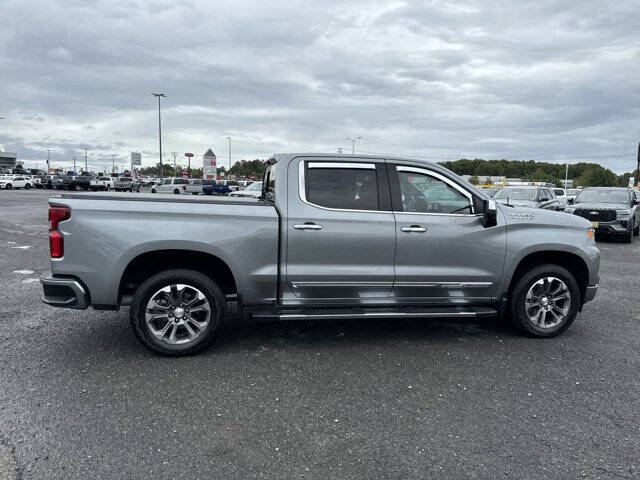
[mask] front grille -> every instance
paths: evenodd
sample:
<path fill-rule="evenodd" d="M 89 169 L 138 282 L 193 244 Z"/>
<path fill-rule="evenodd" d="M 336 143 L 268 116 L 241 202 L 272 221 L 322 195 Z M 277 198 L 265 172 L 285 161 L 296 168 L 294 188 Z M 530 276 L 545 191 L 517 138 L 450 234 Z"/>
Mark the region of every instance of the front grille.
<path fill-rule="evenodd" d="M 616 220 L 616 210 L 587 209 L 575 209 L 574 214 L 582 217 L 591 221 L 611 222 Z"/>

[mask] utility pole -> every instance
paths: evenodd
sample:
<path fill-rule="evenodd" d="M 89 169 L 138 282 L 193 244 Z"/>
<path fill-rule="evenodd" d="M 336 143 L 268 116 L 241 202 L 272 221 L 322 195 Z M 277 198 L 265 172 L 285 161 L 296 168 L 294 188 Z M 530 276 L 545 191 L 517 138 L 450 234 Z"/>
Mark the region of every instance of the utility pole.
<path fill-rule="evenodd" d="M 565 181 L 564 188 L 567 189 L 568 187 L 568 162 L 567 160 L 566 164 Z"/>
<path fill-rule="evenodd" d="M 635 173 L 634 185 L 636 186 L 640 185 L 640 182 L 638 177 L 640 176 L 640 142 L 638 145 L 637 162 L 636 175 Z"/>
<path fill-rule="evenodd" d="M 173 164 L 174 172 L 174 176 L 176 176 L 176 158 L 177 152 L 172 152 L 173 158 Z"/>
<path fill-rule="evenodd" d="M 163 162 L 162 153 L 162 148 L 161 125 L 161 97 L 166 97 L 165 93 L 152 93 L 152 95 L 158 98 L 158 117 L 159 139 L 159 147 L 160 169 L 160 180 L 164 179 L 163 178 L 163 169 L 162 160 Z"/>
<path fill-rule="evenodd" d="M 75 174 L 76 172 L 76 158 L 77 157 L 73 156 L 73 170 Z"/>
<path fill-rule="evenodd" d="M 362 137 L 358 136 L 359 137 L 351 138 L 346 138 L 346 140 L 348 140 L 352 142 L 352 154 L 355 154 L 355 144 L 357 141 L 362 139 Z"/>
<path fill-rule="evenodd" d="M 337 149 L 337 153 L 340 154 L 342 154 L 342 147 L 338 147 Z"/>
<path fill-rule="evenodd" d="M 112 174 L 115 169 L 115 153 L 113 153 L 111 154 L 112 160 Z M 106 175 L 106 172 L 105 173 Z"/>
<path fill-rule="evenodd" d="M 84 154 L 85 168 L 85 175 L 88 171 L 87 162 L 87 147 L 84 147 L 85 155 Z"/>
<path fill-rule="evenodd" d="M 229 136 L 227 136 L 228 142 L 228 155 L 229 167 L 229 171 L 231 168 L 231 137 Z"/>
<path fill-rule="evenodd" d="M 47 174 L 51 173 L 50 172 L 50 149 L 46 149 L 47 151 L 48 156 L 47 159 Z"/>

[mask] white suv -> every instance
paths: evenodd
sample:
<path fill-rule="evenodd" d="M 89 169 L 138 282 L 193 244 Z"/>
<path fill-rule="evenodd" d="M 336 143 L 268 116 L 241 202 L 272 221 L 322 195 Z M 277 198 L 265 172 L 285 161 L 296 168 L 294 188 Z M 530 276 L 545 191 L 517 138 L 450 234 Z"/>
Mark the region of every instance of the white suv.
<path fill-rule="evenodd" d="M 20 188 L 29 189 L 33 186 L 31 179 L 29 177 L 17 175 L 12 177 L 6 178 L 0 178 L 0 188 L 7 189 L 16 189 Z"/>

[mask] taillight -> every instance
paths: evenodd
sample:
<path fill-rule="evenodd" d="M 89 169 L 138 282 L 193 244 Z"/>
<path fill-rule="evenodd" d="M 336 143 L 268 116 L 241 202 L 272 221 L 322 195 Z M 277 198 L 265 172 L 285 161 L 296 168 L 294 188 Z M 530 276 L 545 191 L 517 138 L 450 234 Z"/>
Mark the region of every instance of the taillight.
<path fill-rule="evenodd" d="M 64 254 L 64 242 L 63 235 L 58 230 L 58 226 L 59 222 L 70 219 L 71 214 L 69 208 L 64 206 L 53 206 L 49 208 L 48 216 L 49 220 L 49 234 L 50 252 L 51 258 L 62 258 Z"/>

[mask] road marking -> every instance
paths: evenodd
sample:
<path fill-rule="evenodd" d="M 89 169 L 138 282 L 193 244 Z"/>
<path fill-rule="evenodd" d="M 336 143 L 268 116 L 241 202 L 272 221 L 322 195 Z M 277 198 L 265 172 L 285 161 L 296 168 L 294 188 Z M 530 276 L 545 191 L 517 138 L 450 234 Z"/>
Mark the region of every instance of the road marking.
<path fill-rule="evenodd" d="M 24 246 L 15 246 L 11 248 L 16 249 L 21 249 L 25 250 L 31 248 L 31 246 L 30 245 L 26 245 Z"/>
<path fill-rule="evenodd" d="M 34 271 L 24 269 L 22 270 L 16 270 L 12 272 L 14 273 L 28 275 L 30 275 L 34 273 Z"/>
<path fill-rule="evenodd" d="M 16 242 L 10 241 L 8 241 L 7 244 L 16 244 Z"/>
<path fill-rule="evenodd" d="M 37 282 L 40 280 L 37 278 L 29 278 L 21 281 L 23 282 L 22 283 L 26 284 L 35 283 L 33 282 Z"/>

